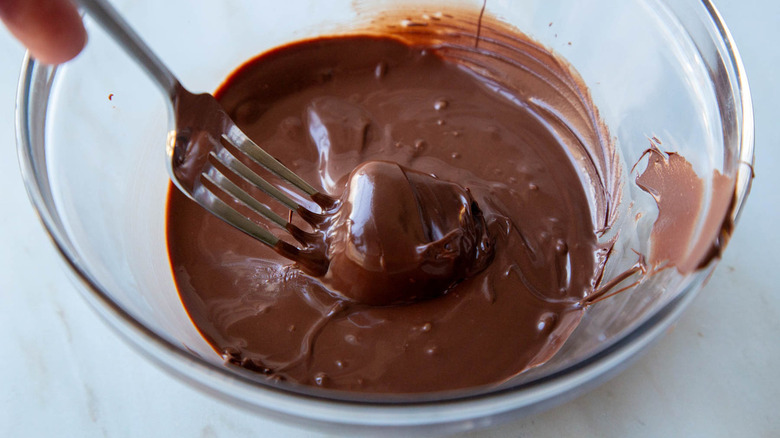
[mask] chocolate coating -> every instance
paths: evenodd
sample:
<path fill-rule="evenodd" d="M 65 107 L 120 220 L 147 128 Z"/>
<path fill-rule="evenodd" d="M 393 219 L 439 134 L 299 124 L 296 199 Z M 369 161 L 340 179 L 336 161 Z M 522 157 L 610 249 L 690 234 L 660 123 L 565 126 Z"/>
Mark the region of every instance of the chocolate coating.
<path fill-rule="evenodd" d="M 334 222 L 328 231 L 330 267 L 323 281 L 331 289 L 353 301 L 370 305 L 381 305 L 409 303 L 443 294 L 453 285 L 485 267 L 491 256 L 491 247 L 486 231 L 486 224 L 476 203 L 466 190 L 454 183 L 439 180 L 429 175 L 403 168 L 396 163 L 381 161 L 369 161 L 358 166 L 351 174 Z"/>

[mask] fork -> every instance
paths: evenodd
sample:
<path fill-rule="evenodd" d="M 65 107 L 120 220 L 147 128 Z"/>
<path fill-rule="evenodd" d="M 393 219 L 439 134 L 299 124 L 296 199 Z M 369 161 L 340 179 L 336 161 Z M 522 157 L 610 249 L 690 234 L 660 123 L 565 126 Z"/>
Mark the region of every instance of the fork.
<path fill-rule="evenodd" d="M 336 204 L 333 199 L 317 190 L 266 152 L 241 131 L 211 94 L 194 94 L 185 89 L 180 82 L 113 7 L 106 0 L 76 0 L 77 4 L 95 21 L 143 68 L 168 98 L 169 114 L 175 118 L 175 129 L 169 133 L 166 149 L 169 176 L 176 187 L 208 211 L 234 227 L 253 237 L 282 255 L 296 261 L 303 270 L 314 275 L 324 275 L 328 265 L 321 237 L 316 232 L 323 216 L 305 208 L 245 164 L 240 157 L 247 157 L 311 199 L 324 211 Z M 257 188 L 300 216 L 314 228 L 314 232 L 304 231 L 276 213 L 232 181 L 236 180 Z M 300 243 L 301 247 L 290 244 L 233 207 L 236 201 L 253 213 L 262 217 L 286 231 Z M 228 202 L 222 200 L 220 196 L 227 198 Z"/>

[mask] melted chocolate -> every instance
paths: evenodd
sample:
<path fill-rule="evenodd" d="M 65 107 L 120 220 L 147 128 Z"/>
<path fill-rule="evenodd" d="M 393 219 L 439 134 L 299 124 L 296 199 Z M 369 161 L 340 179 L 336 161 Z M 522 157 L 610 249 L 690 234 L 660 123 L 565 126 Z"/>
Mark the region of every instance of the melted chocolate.
<path fill-rule="evenodd" d="M 400 29 L 395 38 L 363 35 L 323 38 L 282 46 L 247 63 L 220 88 L 217 97 L 242 130 L 300 176 L 342 203 L 328 234 L 331 266 L 324 278 L 307 276 L 273 251 L 213 217 L 176 190 L 170 190 L 168 232 L 171 263 L 183 303 L 201 333 L 227 361 L 284 380 L 342 390 L 393 393 L 427 392 L 497 384 L 549 359 L 573 331 L 583 314 L 582 303 L 601 279 L 606 249 L 597 239 L 597 230 L 608 226 L 613 191 L 609 148 L 582 83 L 549 52 L 525 39 L 483 26 L 479 49 L 443 21 L 408 34 Z M 308 209 L 318 210 L 310 200 L 299 199 Z"/>

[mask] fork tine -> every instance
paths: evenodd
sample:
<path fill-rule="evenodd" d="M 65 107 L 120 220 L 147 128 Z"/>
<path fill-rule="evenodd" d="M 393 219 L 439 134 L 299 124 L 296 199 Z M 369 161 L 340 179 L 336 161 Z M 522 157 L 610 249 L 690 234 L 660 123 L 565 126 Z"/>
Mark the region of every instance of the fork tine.
<path fill-rule="evenodd" d="M 281 240 L 267 229 L 257 224 L 246 217 L 220 199 L 208 188 L 205 185 L 201 185 L 193 192 L 194 198 L 213 214 L 217 216 L 224 221 L 232 225 L 263 243 L 273 248 L 277 246 Z"/>
<path fill-rule="evenodd" d="M 303 271 L 315 276 L 320 276 L 326 274 L 328 267 L 328 260 L 324 255 L 315 249 L 305 247 L 301 248 L 286 242 L 276 236 L 265 228 L 252 221 L 248 218 L 223 201 L 205 184 L 200 184 L 193 192 L 193 197 L 208 211 L 224 221 L 270 247 L 283 256 L 293 259 Z M 224 188 L 214 182 L 212 177 L 206 174 L 201 175 L 221 190 Z M 225 182 L 229 180 L 223 175 Z M 293 227 L 293 231 L 298 229 Z"/>
<path fill-rule="evenodd" d="M 311 197 L 319 192 L 304 180 L 291 171 L 251 140 L 235 125 L 231 125 L 226 134 L 222 134 L 224 138 L 245 154 L 277 176 L 289 182 Z"/>
<path fill-rule="evenodd" d="M 212 168 L 209 173 L 202 174 L 202 177 L 221 190 L 237 199 L 252 210 L 257 214 L 269 220 L 285 230 L 288 226 L 288 222 L 238 186 L 229 179 L 216 168 Z"/>
<path fill-rule="evenodd" d="M 265 180 L 240 161 L 226 148 L 220 148 L 219 154 L 211 151 L 209 155 L 215 160 L 265 193 L 277 200 L 291 210 L 297 211 L 301 206 L 276 187 Z"/>

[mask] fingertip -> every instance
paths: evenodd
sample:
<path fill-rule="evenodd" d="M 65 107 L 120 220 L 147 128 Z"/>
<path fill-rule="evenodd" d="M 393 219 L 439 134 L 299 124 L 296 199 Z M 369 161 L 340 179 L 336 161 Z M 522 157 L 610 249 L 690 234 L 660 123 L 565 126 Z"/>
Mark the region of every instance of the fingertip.
<path fill-rule="evenodd" d="M 28 47 L 33 57 L 40 62 L 47 64 L 60 64 L 69 61 L 77 56 L 83 49 L 86 45 L 88 38 L 86 31 L 79 21 L 78 26 L 63 28 L 59 34 L 59 37 L 54 37 L 42 44 Z"/>
<path fill-rule="evenodd" d="M 18 38 L 29 50 L 35 59 L 48 64 L 58 64 L 74 58 L 85 47 L 87 40 L 87 34 L 80 16 L 74 5 L 68 0 L 6 0 L 0 2 L 0 16 L 12 34 Z"/>

